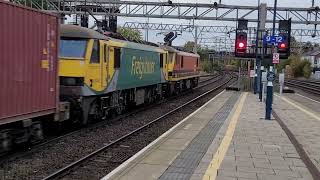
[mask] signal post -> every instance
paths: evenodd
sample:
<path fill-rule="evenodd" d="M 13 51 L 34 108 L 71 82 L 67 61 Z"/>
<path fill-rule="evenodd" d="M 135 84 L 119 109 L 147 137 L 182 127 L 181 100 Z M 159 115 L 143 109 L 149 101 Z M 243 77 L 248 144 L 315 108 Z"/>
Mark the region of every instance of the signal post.
<path fill-rule="evenodd" d="M 291 19 L 287 20 L 279 20 L 279 27 L 277 32 L 275 26 L 276 22 L 274 16 L 273 26 L 273 30 L 271 35 L 265 31 L 265 27 L 267 15 L 267 6 L 264 2 L 259 5 L 259 19 L 257 35 L 255 49 L 255 53 L 251 54 L 247 49 L 247 25 L 248 21 L 244 19 L 238 20 L 238 26 L 236 30 L 235 53 L 235 57 L 249 58 L 256 57 L 256 63 L 254 67 L 256 73 L 254 79 L 254 93 L 258 92 L 260 101 L 262 101 L 263 97 L 262 90 L 263 89 L 261 77 L 262 75 L 262 67 L 265 67 L 267 74 L 268 83 L 267 84 L 268 94 L 267 92 L 266 106 L 266 119 L 270 119 L 272 110 L 273 88 L 273 82 L 275 78 L 275 64 L 280 63 L 280 59 L 287 59 L 290 54 L 290 43 L 291 23 Z M 275 0 L 274 13 L 276 16 L 277 0 Z"/>
<path fill-rule="evenodd" d="M 265 118 L 267 120 L 271 120 L 272 107 L 274 90 L 273 89 L 273 83 L 275 79 L 275 72 L 276 64 L 280 64 L 280 53 L 282 53 L 282 58 L 287 58 L 290 54 L 290 43 L 291 23 L 291 19 L 287 20 L 280 20 L 279 23 L 279 33 L 280 34 L 276 35 L 275 23 L 276 25 L 276 16 L 277 0 L 275 0 L 274 3 L 274 7 L 273 28 L 273 32 L 271 37 L 270 38 L 266 38 L 266 41 L 271 39 L 272 51 L 272 62 L 273 66 L 270 66 L 270 69 L 267 76 L 268 81 L 267 88 L 266 112 Z"/>

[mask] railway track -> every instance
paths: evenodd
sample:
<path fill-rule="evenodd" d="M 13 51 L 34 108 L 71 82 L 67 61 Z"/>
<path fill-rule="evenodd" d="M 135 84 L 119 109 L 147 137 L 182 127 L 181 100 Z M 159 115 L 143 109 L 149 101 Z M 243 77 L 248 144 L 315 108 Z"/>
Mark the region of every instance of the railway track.
<path fill-rule="evenodd" d="M 236 77 L 230 76 L 214 88 L 207 91 L 183 104 L 168 112 L 156 118 L 148 123 L 143 125 L 102 147 L 60 169 L 46 177 L 45 176 L 44 180 L 63 178 L 61 179 L 82 179 L 93 178 L 91 177 L 85 177 L 93 175 L 90 171 L 97 173 L 97 169 L 107 166 L 106 170 L 102 171 L 104 174 L 111 170 L 119 165 L 131 156 L 129 154 L 133 155 L 136 153 L 131 152 L 130 148 L 133 144 L 141 142 L 136 142 L 137 139 L 151 137 L 143 147 L 140 147 L 141 149 L 146 145 L 150 143 L 154 139 L 158 137 L 153 137 L 152 136 L 154 131 L 157 131 L 157 127 L 167 123 L 172 116 L 188 106 L 197 102 L 201 99 L 213 93 L 226 86 L 231 81 Z M 110 164 L 114 164 L 111 169 Z M 96 175 L 99 177 L 99 174 Z"/>
<path fill-rule="evenodd" d="M 306 91 L 310 93 L 312 93 L 320 96 L 320 81 L 308 81 L 292 79 L 287 79 L 285 82 L 286 85 L 293 87 L 295 87 L 301 90 Z"/>
<path fill-rule="evenodd" d="M 61 139 L 72 135 L 84 130 L 83 128 L 75 128 L 75 129 L 68 132 L 62 133 L 64 134 L 57 137 L 51 136 L 53 137 L 47 137 L 47 139 L 43 141 L 38 142 L 31 145 L 26 145 L 28 146 L 23 147 L 19 150 L 14 150 L 10 153 L 8 154 L 0 154 L 0 162 L 3 161 L 3 158 L 10 159 L 17 158 L 26 154 L 22 154 L 25 153 L 29 153 L 25 151 L 27 151 L 31 149 L 37 149 L 48 144 L 55 142 Z M 90 129 L 98 127 L 107 124 L 105 123 L 110 123 L 138 113 L 144 110 L 146 110 L 146 108 L 152 108 L 153 106 L 158 105 L 161 103 L 163 103 L 168 100 L 176 98 L 180 96 L 182 96 L 188 93 L 190 93 L 190 91 L 186 91 L 179 94 L 177 95 L 154 104 L 150 105 L 146 107 L 140 108 L 134 110 L 110 119 L 107 121 L 103 121 L 92 124 L 88 127 L 85 129 Z M 199 84 L 194 90 L 198 89 L 216 82 L 222 78 L 223 74 L 217 74 L 215 75 L 206 75 L 200 76 L 200 78 L 207 77 L 206 79 L 199 81 Z"/>
<path fill-rule="evenodd" d="M 89 127 L 76 130 L 58 137 L 56 137 L 46 140 L 45 142 L 39 143 L 30 147 L 19 150 L 2 157 L 1 156 L 0 161 L 1 167 L 7 175 L 6 171 L 15 174 L 15 172 L 10 172 L 10 166 L 11 162 L 24 161 L 24 159 L 31 159 L 35 156 L 40 153 L 40 154 L 48 148 L 46 147 L 55 148 L 56 144 L 66 141 L 66 139 L 71 139 L 75 136 L 81 136 L 81 134 L 88 134 L 85 132 L 90 132 L 105 126 L 111 127 L 115 124 L 116 126 L 120 122 L 126 123 L 127 120 L 122 119 L 127 119 L 140 113 L 148 110 L 149 109 L 153 109 L 158 106 L 162 106 L 168 102 L 171 104 L 172 107 L 172 102 L 169 101 L 175 101 L 176 98 L 179 102 L 186 97 L 183 96 L 192 96 L 197 94 L 202 91 L 210 85 L 215 83 L 219 83 L 225 76 L 224 74 L 219 74 L 215 75 L 207 76 L 210 78 L 200 81 L 198 87 L 197 87 L 190 91 L 186 91 L 182 93 L 172 97 L 150 105 L 143 107 L 141 107 L 126 113 L 115 118 L 110 119 L 107 121 L 103 121 L 90 125 Z M 27 177 L 29 173 L 27 173 L 25 177 Z M 36 157 L 37 160 L 40 157 Z M 41 174 L 41 179 L 43 177 Z M 32 165 L 29 166 L 32 167 Z"/>

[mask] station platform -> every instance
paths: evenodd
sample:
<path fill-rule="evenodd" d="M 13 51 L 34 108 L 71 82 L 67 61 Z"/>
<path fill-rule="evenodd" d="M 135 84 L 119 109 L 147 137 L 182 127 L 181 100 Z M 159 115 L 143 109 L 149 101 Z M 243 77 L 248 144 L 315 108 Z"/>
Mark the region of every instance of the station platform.
<path fill-rule="evenodd" d="M 246 92 L 223 91 L 168 131 L 110 173 L 101 179 L 124 180 L 147 180 L 151 179 L 170 180 L 240 180 L 250 179 L 267 180 L 307 180 L 316 179 L 320 166 L 320 113 L 314 109 L 320 106 L 320 102 L 304 97 L 298 101 L 297 95 L 274 95 L 274 110 L 275 116 L 270 120 L 265 120 L 265 104 L 259 101 L 256 95 Z M 279 119 L 286 124 L 306 152 L 306 158 L 279 122 Z M 305 161 L 309 158 L 312 162 Z"/>

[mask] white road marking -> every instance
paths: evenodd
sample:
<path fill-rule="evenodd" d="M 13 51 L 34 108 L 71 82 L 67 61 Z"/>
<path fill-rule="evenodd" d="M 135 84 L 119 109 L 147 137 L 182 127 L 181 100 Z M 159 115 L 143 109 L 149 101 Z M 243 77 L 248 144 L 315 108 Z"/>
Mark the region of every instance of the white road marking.
<path fill-rule="evenodd" d="M 319 121 L 320 121 L 320 117 L 319 115 L 314 113 L 310 111 L 305 107 L 302 105 L 297 105 L 301 103 L 296 103 L 292 100 L 290 100 L 287 98 L 282 96 L 280 97 L 279 95 L 275 94 L 275 97 L 276 95 L 279 99 L 280 98 L 285 101 L 289 104 L 293 106 L 301 111 Z"/>
<path fill-rule="evenodd" d="M 304 96 L 298 93 L 295 94 L 297 95 L 307 99 L 316 103 L 319 103 L 320 105 L 320 101 L 315 100 L 311 98 Z"/>

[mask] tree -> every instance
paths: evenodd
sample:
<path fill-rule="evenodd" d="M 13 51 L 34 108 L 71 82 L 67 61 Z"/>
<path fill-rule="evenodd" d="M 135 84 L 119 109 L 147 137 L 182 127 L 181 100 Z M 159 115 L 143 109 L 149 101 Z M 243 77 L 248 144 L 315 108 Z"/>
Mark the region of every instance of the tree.
<path fill-rule="evenodd" d="M 289 62 L 290 60 L 290 66 L 292 69 L 295 77 L 303 76 L 302 75 L 303 73 L 301 72 L 300 67 L 301 57 L 299 56 L 290 56 Z"/>
<path fill-rule="evenodd" d="M 204 48 L 199 45 L 197 45 L 197 53 L 198 53 L 200 57 L 200 61 L 201 65 L 203 71 L 210 73 L 211 73 L 215 70 L 219 70 L 221 69 L 219 65 L 217 64 L 213 64 L 213 62 L 211 61 L 209 61 L 209 50 L 208 48 Z M 195 43 L 192 41 L 187 41 L 183 47 L 183 50 L 187 52 L 193 52 L 194 47 Z"/>
<path fill-rule="evenodd" d="M 195 43 L 196 42 L 191 41 L 187 41 L 184 46 L 184 51 L 189 52 L 193 52 L 194 47 Z M 201 50 L 201 48 L 198 44 L 197 50 L 198 48 L 198 52 L 200 48 Z"/>
<path fill-rule="evenodd" d="M 209 60 L 209 52 L 208 48 L 203 48 L 200 46 L 199 48 L 198 46 L 197 52 L 199 55 L 201 60 Z"/>
<path fill-rule="evenodd" d="M 305 53 L 306 52 L 313 50 L 314 47 L 313 46 L 311 42 L 309 41 L 303 45 L 303 49 Z"/>
<path fill-rule="evenodd" d="M 124 38 L 137 41 L 143 41 L 142 34 L 139 30 L 134 29 L 125 27 L 118 27 L 117 32 L 123 36 Z"/>
<path fill-rule="evenodd" d="M 197 52 L 200 56 L 200 59 L 203 60 L 208 60 L 209 52 L 208 48 L 204 48 L 199 45 L 197 45 Z M 192 41 L 187 41 L 184 45 L 183 50 L 187 52 L 193 52 L 194 44 L 196 44 Z"/>
<path fill-rule="evenodd" d="M 308 79 L 310 78 L 312 71 L 311 63 L 308 61 L 304 60 L 303 63 L 304 61 L 303 72 L 303 76 Z"/>
<path fill-rule="evenodd" d="M 284 68 L 288 65 L 290 65 L 291 60 L 293 56 L 298 56 L 296 55 L 290 55 L 288 59 L 284 59 L 280 60 L 280 63 L 277 67 L 278 72 L 280 72 L 284 69 L 286 69 Z"/>
<path fill-rule="evenodd" d="M 308 60 L 303 60 L 302 61 L 301 56 L 297 55 L 293 56 L 290 56 L 287 63 L 286 64 L 290 63 L 290 66 L 293 72 L 294 77 L 300 77 L 304 76 L 305 78 L 309 78 L 311 74 L 312 71 L 311 64 Z"/>
<path fill-rule="evenodd" d="M 301 46 L 301 43 L 297 42 L 297 41 L 294 36 L 291 36 L 290 41 L 290 50 L 291 54 L 299 54 L 301 53 L 300 48 L 297 48 Z"/>

